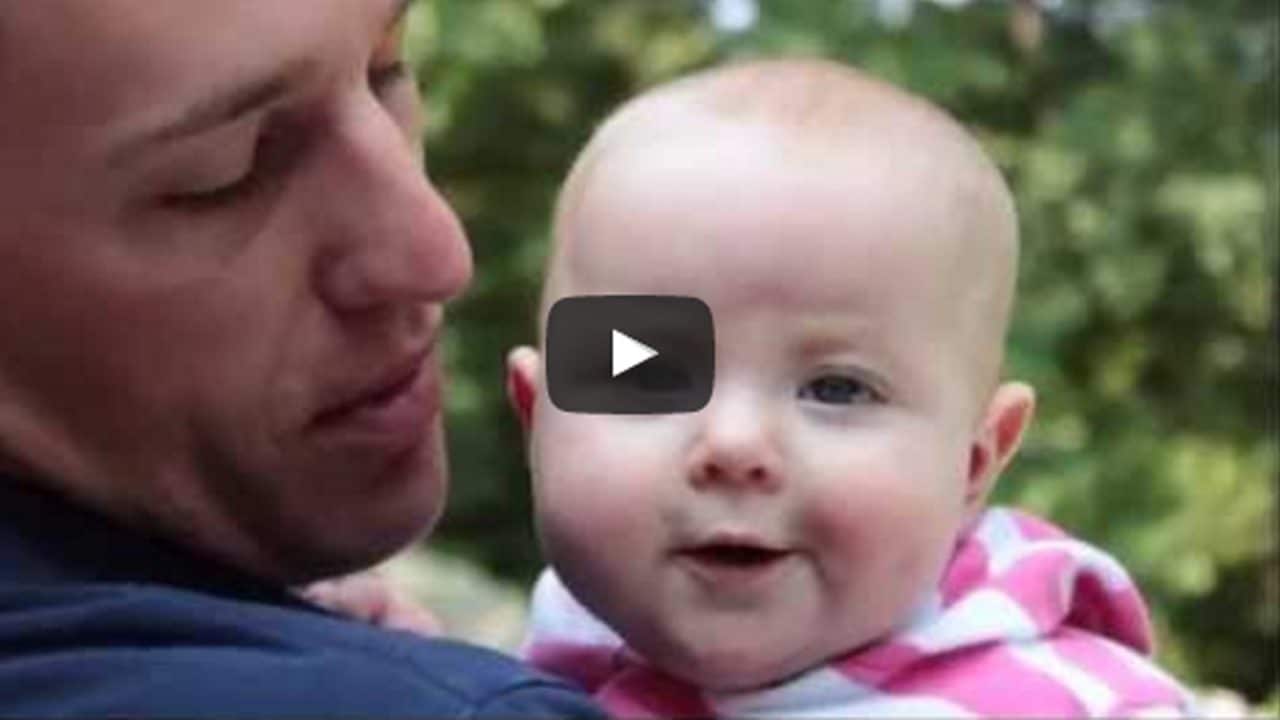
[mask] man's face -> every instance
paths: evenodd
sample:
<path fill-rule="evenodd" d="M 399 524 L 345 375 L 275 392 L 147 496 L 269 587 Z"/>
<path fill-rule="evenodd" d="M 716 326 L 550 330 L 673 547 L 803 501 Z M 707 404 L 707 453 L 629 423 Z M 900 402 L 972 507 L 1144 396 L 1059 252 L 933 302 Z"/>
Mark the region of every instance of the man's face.
<path fill-rule="evenodd" d="M 711 689 L 739 689 L 777 680 L 884 635 L 920 606 L 937 580 L 968 510 L 966 488 L 975 420 L 973 380 L 955 310 L 957 286 L 949 276 L 954 242 L 943 200 L 913 201 L 919 178 L 895 177 L 894 158 L 870 148 L 831 156 L 780 141 L 768 128 L 716 125 L 628 148 L 624 139 L 606 153 L 559 237 L 565 247 L 551 295 L 625 293 L 694 295 L 709 303 L 716 323 L 716 382 L 710 405 L 694 414 L 636 416 L 568 414 L 538 395 L 531 440 L 540 531 L 550 558 L 575 594 L 651 661 Z"/>
<path fill-rule="evenodd" d="M 0 450 L 0 455 L 59 484 L 60 489 L 138 525 L 155 527 L 262 574 L 293 581 L 364 565 L 404 544 L 435 521 L 446 481 L 441 447 L 439 346 L 442 304 L 470 279 L 470 254 L 456 218 L 421 171 L 417 88 L 400 66 L 397 25 L 405 9 L 394 0 L 43 0 L 6 4 L 0 11 Z"/>

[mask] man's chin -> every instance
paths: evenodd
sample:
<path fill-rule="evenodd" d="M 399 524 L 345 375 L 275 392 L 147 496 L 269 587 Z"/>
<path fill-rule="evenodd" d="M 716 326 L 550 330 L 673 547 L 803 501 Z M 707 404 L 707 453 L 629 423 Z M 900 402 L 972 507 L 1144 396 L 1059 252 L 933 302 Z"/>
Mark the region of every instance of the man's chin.
<path fill-rule="evenodd" d="M 322 537 L 312 537 L 310 542 L 299 542 L 276 564 L 280 569 L 278 579 L 286 584 L 293 585 L 306 583 L 368 569 L 382 562 L 426 536 L 434 525 L 439 512 L 415 516 L 404 516 L 385 520 L 343 521 L 344 527 Z"/>
<path fill-rule="evenodd" d="M 447 477 L 438 453 L 423 451 L 395 463 L 377 476 L 357 482 L 344 478 L 327 473 L 324 482 L 338 488 L 325 493 L 319 490 L 297 501 L 290 521 L 281 520 L 296 529 L 291 534 L 279 526 L 268 528 L 268 536 L 276 541 L 277 566 L 288 584 L 303 583 L 365 569 L 381 562 L 424 537 L 432 530 L 442 514 L 447 488 Z"/>

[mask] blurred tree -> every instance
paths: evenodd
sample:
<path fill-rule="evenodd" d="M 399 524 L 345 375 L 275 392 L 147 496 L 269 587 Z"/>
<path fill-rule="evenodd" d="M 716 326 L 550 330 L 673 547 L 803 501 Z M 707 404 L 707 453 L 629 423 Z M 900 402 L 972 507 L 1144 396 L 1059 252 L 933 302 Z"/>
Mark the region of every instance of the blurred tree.
<path fill-rule="evenodd" d="M 538 568 L 519 433 L 503 403 L 502 357 L 511 345 L 533 341 L 537 290 L 555 188 L 594 126 L 622 99 L 659 81 L 725 59 L 783 53 L 823 55 L 855 64 L 936 101 L 974 129 L 1006 170 L 1018 198 L 1025 241 L 1019 307 L 1011 339 L 1009 373 L 1033 381 L 1042 396 L 1039 416 L 1022 455 L 1002 483 L 998 499 L 1027 506 L 1117 553 L 1148 592 L 1161 631 L 1163 661 L 1189 680 L 1238 688 L 1256 701 L 1277 692 L 1277 609 L 1280 605 L 1280 551 L 1274 526 L 1277 416 L 1276 287 L 1280 134 L 1277 117 L 1277 7 L 1273 1 L 1112 0 L 896 2 L 706 0 L 421 0 L 411 17 L 408 39 L 427 92 L 431 122 L 427 166 L 464 217 L 481 271 L 467 299 L 454 308 L 451 331 L 450 435 L 455 479 L 449 512 L 436 541 L 520 582 Z"/>

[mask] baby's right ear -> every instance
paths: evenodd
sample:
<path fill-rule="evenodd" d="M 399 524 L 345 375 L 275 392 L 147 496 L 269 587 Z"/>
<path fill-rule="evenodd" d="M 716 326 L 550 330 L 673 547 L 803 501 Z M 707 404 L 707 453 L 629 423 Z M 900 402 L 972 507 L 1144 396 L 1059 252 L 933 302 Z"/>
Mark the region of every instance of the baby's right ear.
<path fill-rule="evenodd" d="M 541 361 L 539 352 L 530 346 L 520 346 L 510 351 L 507 356 L 506 369 L 506 388 L 508 400 L 520 423 L 526 435 L 532 430 L 534 404 L 539 390 L 540 366 Z"/>

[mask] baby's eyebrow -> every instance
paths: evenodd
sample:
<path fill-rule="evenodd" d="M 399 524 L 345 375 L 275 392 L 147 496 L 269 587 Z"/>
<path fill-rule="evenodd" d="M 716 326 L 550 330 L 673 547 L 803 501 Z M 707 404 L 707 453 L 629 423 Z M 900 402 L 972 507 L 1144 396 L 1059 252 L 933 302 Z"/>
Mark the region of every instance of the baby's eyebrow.
<path fill-rule="evenodd" d="M 796 352 L 803 357 L 812 357 L 844 351 L 864 346 L 873 338 L 873 329 L 868 322 L 851 318 L 802 320 L 789 329 L 794 331 L 797 339 L 795 343 Z"/>
<path fill-rule="evenodd" d="M 829 334 L 819 336 L 805 335 L 798 345 L 798 354 L 806 358 L 825 355 L 849 349 L 853 344 L 852 340 L 845 336 Z"/>
<path fill-rule="evenodd" d="M 795 333 L 789 341 L 793 358 L 803 363 L 812 363 L 825 358 L 842 357 L 860 366 L 874 366 L 884 371 L 898 367 L 902 361 L 900 349 L 879 333 L 871 323 L 859 320 L 842 320 L 838 321 L 815 321 L 798 323 L 793 329 Z"/>

